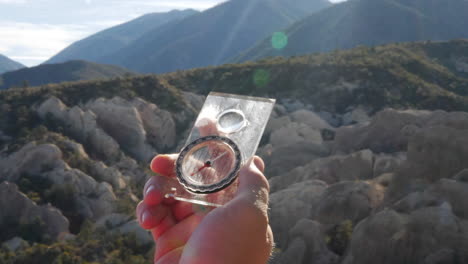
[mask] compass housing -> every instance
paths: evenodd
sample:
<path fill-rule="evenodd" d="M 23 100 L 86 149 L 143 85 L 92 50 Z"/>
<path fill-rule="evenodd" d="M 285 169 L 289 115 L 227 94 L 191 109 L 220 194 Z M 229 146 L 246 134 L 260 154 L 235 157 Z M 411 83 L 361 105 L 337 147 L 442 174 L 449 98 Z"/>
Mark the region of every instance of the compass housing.
<path fill-rule="evenodd" d="M 182 149 L 176 162 L 176 175 L 180 184 L 184 186 L 188 191 L 199 194 L 206 194 L 218 192 L 228 187 L 237 177 L 242 164 L 242 154 L 237 144 L 233 140 L 222 136 L 212 135 L 199 138 L 189 144 Z"/>

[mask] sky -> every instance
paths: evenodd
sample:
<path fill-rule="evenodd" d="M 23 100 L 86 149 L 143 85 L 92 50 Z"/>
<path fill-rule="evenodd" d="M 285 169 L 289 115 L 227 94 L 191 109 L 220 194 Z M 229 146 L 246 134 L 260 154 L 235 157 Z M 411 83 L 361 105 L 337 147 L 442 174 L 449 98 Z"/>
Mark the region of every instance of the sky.
<path fill-rule="evenodd" d="M 126 22 L 147 13 L 158 12 L 165 12 L 175 9 L 193 8 L 202 11 L 226 0 L 0 0 L 0 54 L 4 55 L 27 66 L 35 66 L 45 61 L 72 43 L 104 29 Z M 332 0 L 336 2 L 341 0 Z"/>

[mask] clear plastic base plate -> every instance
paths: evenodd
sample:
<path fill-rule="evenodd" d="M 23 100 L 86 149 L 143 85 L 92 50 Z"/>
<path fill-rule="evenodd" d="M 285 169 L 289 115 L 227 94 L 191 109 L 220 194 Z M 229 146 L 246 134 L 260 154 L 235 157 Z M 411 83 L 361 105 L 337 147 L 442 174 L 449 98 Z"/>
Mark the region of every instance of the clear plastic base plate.
<path fill-rule="evenodd" d="M 207 98 L 192 129 L 185 145 L 180 152 L 176 165 L 176 179 L 161 177 L 159 185 L 163 187 L 166 198 L 208 206 L 220 206 L 231 200 L 236 193 L 238 184 L 237 175 L 241 167 L 255 154 L 274 105 L 275 99 L 252 97 L 218 93 L 210 93 Z"/>

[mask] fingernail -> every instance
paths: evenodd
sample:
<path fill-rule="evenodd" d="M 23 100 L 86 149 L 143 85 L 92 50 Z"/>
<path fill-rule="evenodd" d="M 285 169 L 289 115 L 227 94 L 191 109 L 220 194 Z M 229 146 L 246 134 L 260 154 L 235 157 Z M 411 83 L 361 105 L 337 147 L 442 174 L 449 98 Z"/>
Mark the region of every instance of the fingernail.
<path fill-rule="evenodd" d="M 147 196 L 151 191 L 155 189 L 154 185 L 150 185 L 147 189 L 145 193 L 145 196 Z"/>
<path fill-rule="evenodd" d="M 150 218 L 151 214 L 147 211 L 145 211 L 142 216 L 141 219 L 142 219 L 142 223 L 144 223 Z"/>

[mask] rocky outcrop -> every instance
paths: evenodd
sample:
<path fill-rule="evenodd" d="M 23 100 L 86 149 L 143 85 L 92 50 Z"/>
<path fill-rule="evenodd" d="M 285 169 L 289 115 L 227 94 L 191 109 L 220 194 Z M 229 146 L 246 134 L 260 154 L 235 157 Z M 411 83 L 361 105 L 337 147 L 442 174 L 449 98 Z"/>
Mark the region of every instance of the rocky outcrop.
<path fill-rule="evenodd" d="M 306 181 L 296 184 L 277 192 L 272 193 L 270 197 L 270 204 L 271 208 L 270 213 L 270 223 L 275 235 L 275 239 L 276 243 L 283 247 L 288 244 L 288 236 L 289 228 L 295 225 L 298 220 L 304 218 L 310 218 L 314 209 L 322 194 L 326 189 L 328 185 L 324 182 L 315 180 Z"/>
<path fill-rule="evenodd" d="M 432 182 L 442 178 L 449 178 L 468 167 L 468 129 L 458 129 L 446 126 L 435 126 L 420 131 L 412 137 L 408 145 L 408 155 L 405 172 L 406 175 L 411 174 L 413 178 L 417 178 Z M 436 162 L 427 162 L 429 161 L 438 161 Z"/>
<path fill-rule="evenodd" d="M 339 257 L 328 249 L 326 245 L 326 241 L 322 226 L 319 222 L 306 219 L 300 219 L 297 223 L 289 232 L 289 239 L 291 242 L 282 253 L 275 257 L 273 263 L 296 263 L 331 264 L 338 263 Z"/>
<path fill-rule="evenodd" d="M 0 159 L 1 177 L 2 180 L 17 181 L 24 176 L 47 179 L 54 186 L 63 187 L 68 186 L 74 190 L 70 194 L 78 205 L 78 209 L 80 214 L 91 219 L 96 219 L 113 211 L 116 198 L 113 192 L 112 186 L 105 182 L 98 183 L 94 178 L 77 169 L 70 168 L 62 159 L 62 152 L 57 146 L 50 144 L 36 145 L 36 143 L 32 142 L 22 148 L 4 159 Z M 121 176 L 115 169 L 101 167 L 104 171 L 100 175 L 108 175 L 110 182 L 117 181 L 116 184 L 125 184 L 120 182 Z"/>
<path fill-rule="evenodd" d="M 74 199 L 77 204 L 77 209 L 80 215 L 92 220 L 96 220 L 105 215 L 109 214 L 114 210 L 116 198 L 111 185 L 105 182 L 98 183 L 90 176 L 76 169 L 64 168 L 66 169 L 55 169 L 46 173 L 42 174 L 42 176 L 53 182 L 54 185 L 61 186 L 70 186 L 73 192 L 69 194 L 74 197 Z"/>
<path fill-rule="evenodd" d="M 465 263 L 468 259 L 468 253 L 466 249 L 468 245 L 467 234 L 463 224 L 453 213 L 451 206 L 447 202 L 438 206 L 424 207 L 407 214 L 398 213 L 392 210 L 385 210 L 367 218 L 358 225 L 353 232 L 349 247 L 343 263 L 348 264 L 357 263 L 362 264 L 373 263 Z"/>
<path fill-rule="evenodd" d="M 117 168 L 113 167 L 109 167 L 102 162 L 94 162 L 91 169 L 93 174 L 94 175 L 100 180 L 98 181 L 103 181 L 108 183 L 111 184 L 114 189 L 124 189 L 127 185 L 125 181 L 124 177 L 120 171 Z"/>
<path fill-rule="evenodd" d="M 147 134 L 147 139 L 150 144 L 156 147 L 157 150 L 161 152 L 166 151 L 174 147 L 176 142 L 176 127 L 175 122 L 172 117 L 171 113 L 167 111 L 159 109 L 155 104 L 151 104 L 139 98 L 136 98 L 129 102 L 129 103 L 135 107 L 138 111 L 141 117 L 143 124 L 145 130 Z"/>
<path fill-rule="evenodd" d="M 431 127 L 436 125 L 449 127 L 455 129 L 467 129 L 468 125 L 468 113 L 460 112 L 455 112 L 435 111 L 435 112 L 416 110 L 410 110 L 402 111 L 391 109 L 387 109 L 376 114 L 372 119 L 369 124 L 363 124 L 347 127 L 341 127 L 336 132 L 336 138 L 334 146 L 334 152 L 338 153 L 343 152 L 347 153 L 364 149 L 370 149 L 376 153 L 389 153 L 405 151 L 407 147 L 409 138 L 413 136 L 422 129 Z"/>
<path fill-rule="evenodd" d="M 330 184 L 341 181 L 362 180 L 370 179 L 374 177 L 374 156 L 370 149 L 346 155 L 337 155 L 315 160 L 302 167 L 298 167 L 286 174 L 274 177 L 270 180 L 271 190 L 274 191 L 282 189 L 292 184 L 301 182 L 307 180 L 316 179 L 324 181 Z"/>
<path fill-rule="evenodd" d="M 28 247 L 29 247 L 29 243 L 21 238 L 19 237 L 15 237 L 11 239 L 3 243 L 2 242 L 2 247 L 7 250 L 10 251 L 15 251 L 24 249 Z"/>
<path fill-rule="evenodd" d="M 59 148 L 51 144 L 46 144 L 37 146 L 35 142 L 31 142 L 16 152 L 2 159 L 0 157 L 0 180 L 4 180 L 14 182 L 24 175 L 34 175 L 41 174 L 42 172 L 50 170 L 61 165 L 62 153 Z"/>
<path fill-rule="evenodd" d="M 320 197 L 313 209 L 314 211 L 311 218 L 326 226 L 331 227 L 347 220 L 351 221 L 355 224 L 366 217 L 381 204 L 384 198 L 384 190 L 377 185 L 373 185 L 363 182 L 355 182 L 343 181 L 328 187 Z"/>
<path fill-rule="evenodd" d="M 288 114 L 271 118 L 265 130 L 265 136 L 269 138 L 269 144 L 260 149 L 259 152 L 265 160 L 268 175 L 273 176 L 284 173 L 298 166 L 301 166 L 317 158 L 323 157 L 329 154 L 330 150 L 327 144 L 324 143 L 323 131 L 330 131 L 333 133 L 334 128 L 331 126 L 317 114 L 309 110 L 301 109 Z"/>
<path fill-rule="evenodd" d="M 39 206 L 18 190 L 18 187 L 14 184 L 7 181 L 0 183 L 0 223 L 7 223 L 12 222 L 21 225 L 37 225 L 38 221 L 44 223 L 44 232 L 43 237 L 47 234 L 50 238 L 55 239 L 62 233 L 68 233 L 69 222 L 65 216 L 58 210 L 50 205 Z"/>
<path fill-rule="evenodd" d="M 153 157 L 156 152 L 148 143 L 146 138 L 147 134 L 140 113 L 136 108 L 128 102 L 120 98 L 117 97 L 110 100 L 102 98 L 87 103 L 86 107 L 94 113 L 96 114 L 99 126 L 103 128 L 106 133 L 110 135 L 119 143 L 123 150 L 127 151 L 131 156 L 142 161 L 147 161 Z"/>
<path fill-rule="evenodd" d="M 100 219 L 95 223 L 94 227 L 97 229 L 102 229 L 110 231 L 116 233 L 127 235 L 134 235 L 138 244 L 142 246 L 151 244 L 153 243 L 153 239 L 149 231 L 145 230 L 140 226 L 136 220 L 132 220 L 132 217 L 126 215 L 120 214 L 110 214 Z"/>
<path fill-rule="evenodd" d="M 90 146 L 91 150 L 108 160 L 116 160 L 120 155 L 120 147 L 117 142 L 102 130 L 98 125 L 96 121 L 96 115 L 90 111 L 83 111 L 80 107 L 75 106 L 70 109 L 65 105 L 56 97 L 51 97 L 37 107 L 37 112 L 41 118 L 54 122 L 59 122 L 65 125 L 65 129 L 74 136 L 77 140 Z"/>
<path fill-rule="evenodd" d="M 359 125 L 348 127 L 337 128 L 334 148 L 334 152 L 343 152 L 347 153 L 369 148 L 377 153 L 390 153 L 400 151 L 405 151 L 408 142 L 408 138 L 414 130 L 423 125 L 426 120 L 430 116 L 430 112 L 426 111 L 398 111 L 390 109 L 376 114 L 368 125 Z"/>

